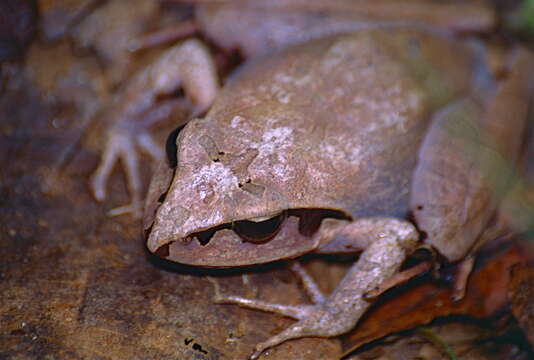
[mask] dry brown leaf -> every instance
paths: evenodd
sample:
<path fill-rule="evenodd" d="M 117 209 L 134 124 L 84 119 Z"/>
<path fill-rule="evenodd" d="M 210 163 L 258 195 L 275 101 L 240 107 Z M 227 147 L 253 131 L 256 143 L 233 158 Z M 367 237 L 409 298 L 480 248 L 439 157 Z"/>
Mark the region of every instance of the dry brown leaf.
<path fill-rule="evenodd" d="M 456 302 L 451 299 L 452 293 L 450 287 L 441 287 L 434 281 L 428 279 L 415 285 L 407 284 L 404 290 L 402 288 L 394 289 L 394 296 L 388 296 L 378 301 L 371 311 L 365 316 L 353 332 L 343 338 L 343 345 L 344 353 L 347 354 L 362 345 L 391 333 L 408 329 L 428 323 L 436 318 L 454 314 L 469 315 L 478 318 L 483 318 L 493 314 L 507 304 L 507 289 L 510 281 L 509 270 L 512 266 L 525 260 L 518 247 L 512 247 L 484 259 L 484 263 L 477 266 L 469 281 L 466 296 L 461 300 Z"/>

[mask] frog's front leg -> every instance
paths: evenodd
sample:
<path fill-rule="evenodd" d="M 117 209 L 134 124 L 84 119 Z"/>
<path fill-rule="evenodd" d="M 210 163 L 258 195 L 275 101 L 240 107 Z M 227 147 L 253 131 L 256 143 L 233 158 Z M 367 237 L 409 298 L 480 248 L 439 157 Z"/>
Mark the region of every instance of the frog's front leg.
<path fill-rule="evenodd" d="M 190 40 L 169 49 L 153 63 L 134 76 L 132 80 L 115 96 L 105 115 L 111 123 L 107 136 L 106 146 L 103 152 L 101 161 L 90 181 L 90 187 L 96 199 L 102 202 L 106 197 L 106 185 L 115 163 L 120 159 L 125 168 L 131 200 L 131 205 L 112 210 L 113 215 L 129 212 L 140 217 L 142 207 L 141 184 L 139 169 L 138 148 L 146 152 L 154 159 L 161 159 L 164 153 L 162 149 L 152 137 L 148 130 L 153 124 L 167 119 L 176 107 L 189 109 L 191 116 L 196 116 L 206 111 L 213 101 L 218 90 L 218 82 L 214 64 L 207 48 L 197 40 Z M 157 103 L 158 96 L 176 91 L 179 87 L 183 88 L 188 100 L 180 99 L 169 100 Z"/>
<path fill-rule="evenodd" d="M 307 292 L 311 295 L 314 305 L 300 305 L 296 306 L 268 303 L 263 301 L 243 298 L 236 296 L 222 296 L 216 291 L 215 301 L 219 303 L 233 303 L 242 306 L 281 314 L 299 320 L 295 324 L 264 342 L 257 345 L 250 359 L 256 359 L 265 350 L 290 339 L 310 336 L 327 337 L 337 336 L 351 330 L 371 304 L 365 298 L 365 294 L 374 289 L 397 272 L 407 255 L 413 251 L 418 243 L 419 235 L 414 226 L 409 222 L 393 218 L 367 218 L 348 223 L 339 223 L 335 232 L 331 226 L 325 231 L 319 231 L 315 236 L 321 236 L 321 242 L 335 239 L 339 232 L 345 239 L 348 235 L 354 240 L 356 247 L 367 245 L 357 262 L 349 271 L 334 291 L 327 297 L 323 296 L 309 276 L 300 268 L 293 269 L 302 276 Z"/>

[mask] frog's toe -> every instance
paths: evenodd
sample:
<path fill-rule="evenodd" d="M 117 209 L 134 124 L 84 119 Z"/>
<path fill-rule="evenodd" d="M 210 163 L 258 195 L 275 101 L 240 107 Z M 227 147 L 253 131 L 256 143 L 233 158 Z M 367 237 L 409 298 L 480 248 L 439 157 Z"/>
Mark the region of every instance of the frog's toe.
<path fill-rule="evenodd" d="M 135 216 L 140 216 L 142 207 L 141 180 L 139 169 L 139 158 L 136 146 L 144 147 L 151 143 L 142 137 L 144 142 L 140 141 L 139 135 L 134 137 L 127 133 L 123 133 L 119 131 L 113 131 L 107 142 L 106 147 L 102 155 L 102 159 L 90 180 L 89 185 L 94 197 L 99 201 L 105 200 L 107 196 L 107 184 L 114 166 L 120 160 L 124 168 L 128 185 L 128 189 L 132 200 L 130 205 L 125 206 L 114 209 L 110 212 L 110 215 L 118 215 L 127 213 L 131 213 Z"/>
<path fill-rule="evenodd" d="M 137 143 L 141 149 L 147 153 L 153 160 L 161 160 L 164 156 L 164 152 L 162 146 L 159 145 L 148 132 L 143 132 L 137 136 Z"/>
<path fill-rule="evenodd" d="M 332 337 L 340 335 L 346 332 L 354 327 L 356 322 L 359 318 L 351 318 L 343 315 L 339 308 L 331 304 L 325 303 L 309 306 L 299 306 L 299 310 L 300 320 L 281 332 L 269 338 L 267 341 L 257 344 L 253 353 L 249 359 L 257 359 L 261 353 L 267 349 L 274 347 L 288 340 L 310 336 L 321 337 Z"/>
<path fill-rule="evenodd" d="M 117 160 L 118 154 L 115 148 L 108 148 L 104 152 L 101 160 L 97 168 L 94 172 L 89 182 L 89 186 L 93 195 L 97 201 L 102 201 L 106 199 L 107 193 L 106 186 L 113 167 Z"/>
<path fill-rule="evenodd" d="M 256 345 L 255 350 L 249 358 L 252 359 L 257 359 L 263 351 L 276 346 L 288 340 L 310 336 L 327 337 L 331 337 L 339 335 L 349 330 L 354 326 L 357 319 L 350 319 L 341 315 L 340 309 L 325 302 L 313 305 L 286 305 L 267 302 L 261 300 L 251 299 L 235 296 L 223 296 L 216 294 L 214 301 L 217 303 L 229 303 L 238 305 L 243 307 L 276 313 L 298 320 L 298 321 L 283 331 Z"/>
<path fill-rule="evenodd" d="M 108 211 L 107 215 L 111 217 L 116 216 L 124 215 L 127 214 L 131 214 L 133 217 L 138 218 L 142 217 L 142 202 L 138 201 L 133 201 L 130 204 L 114 208 Z"/>
<path fill-rule="evenodd" d="M 251 299 L 243 297 L 230 295 L 221 295 L 219 285 L 215 280 L 212 281 L 215 291 L 213 302 L 221 304 L 233 304 L 244 307 L 270 312 L 277 313 L 297 320 L 301 320 L 307 318 L 316 311 L 316 305 L 287 305 L 268 302 L 256 299 Z M 301 279 L 308 295 L 314 304 L 321 304 L 325 302 L 326 298 L 319 289 L 315 282 L 307 272 L 301 267 L 299 263 L 295 261 L 291 266 L 291 270 L 295 272 Z"/>
<path fill-rule="evenodd" d="M 92 194 L 97 201 L 103 201 L 106 197 L 107 193 L 105 184 L 107 183 L 107 179 L 101 171 L 99 171 L 94 173 L 89 182 L 89 186 Z"/>
<path fill-rule="evenodd" d="M 234 304 L 243 307 L 276 313 L 299 320 L 307 317 L 313 311 L 314 305 L 287 305 L 268 302 L 256 299 L 251 299 L 238 296 L 224 295 L 226 296 L 216 295 L 213 299 L 215 303 L 224 304 Z"/>

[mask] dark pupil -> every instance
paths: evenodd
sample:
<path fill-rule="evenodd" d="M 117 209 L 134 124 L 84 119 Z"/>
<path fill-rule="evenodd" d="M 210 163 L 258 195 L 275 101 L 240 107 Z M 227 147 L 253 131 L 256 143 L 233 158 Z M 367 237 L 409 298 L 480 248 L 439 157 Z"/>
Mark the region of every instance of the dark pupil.
<path fill-rule="evenodd" d="M 246 221 L 246 220 L 241 221 L 237 221 L 233 223 L 233 230 L 244 240 L 249 242 L 258 243 L 262 243 L 267 241 L 273 238 L 278 232 L 282 224 L 285 217 L 286 216 L 280 215 L 261 222 Z"/>

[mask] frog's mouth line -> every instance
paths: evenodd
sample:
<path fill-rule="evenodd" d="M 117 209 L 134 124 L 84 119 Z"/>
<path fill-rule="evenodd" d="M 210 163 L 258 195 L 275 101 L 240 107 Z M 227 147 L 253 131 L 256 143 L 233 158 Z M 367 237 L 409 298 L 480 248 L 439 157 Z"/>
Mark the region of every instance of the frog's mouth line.
<path fill-rule="evenodd" d="M 224 224 L 202 231 L 190 234 L 187 238 L 197 240 L 201 246 L 207 246 L 217 231 L 225 229 L 231 230 L 238 235 L 242 241 L 257 244 L 263 244 L 274 238 L 279 232 L 288 217 L 297 217 L 299 223 L 298 228 L 300 235 L 307 237 L 312 236 L 319 228 L 323 219 L 330 218 L 350 220 L 350 216 L 340 211 L 327 209 L 290 209 L 281 212 L 275 216 L 265 219 L 260 219 L 242 220 Z"/>
<path fill-rule="evenodd" d="M 268 218 L 258 218 L 231 222 L 222 224 L 200 231 L 192 233 L 183 238 L 172 241 L 158 248 L 155 252 L 158 256 L 178 262 L 192 265 L 209 266 L 236 266 L 267 262 L 287 257 L 293 257 L 309 251 L 313 242 L 309 241 L 319 229 L 323 220 L 327 218 L 345 220 L 352 220 L 349 215 L 339 210 L 315 208 L 307 209 L 300 208 L 285 210 Z M 258 252 L 262 254 L 261 260 L 257 257 Z M 251 261 L 254 256 L 256 261 Z"/>

